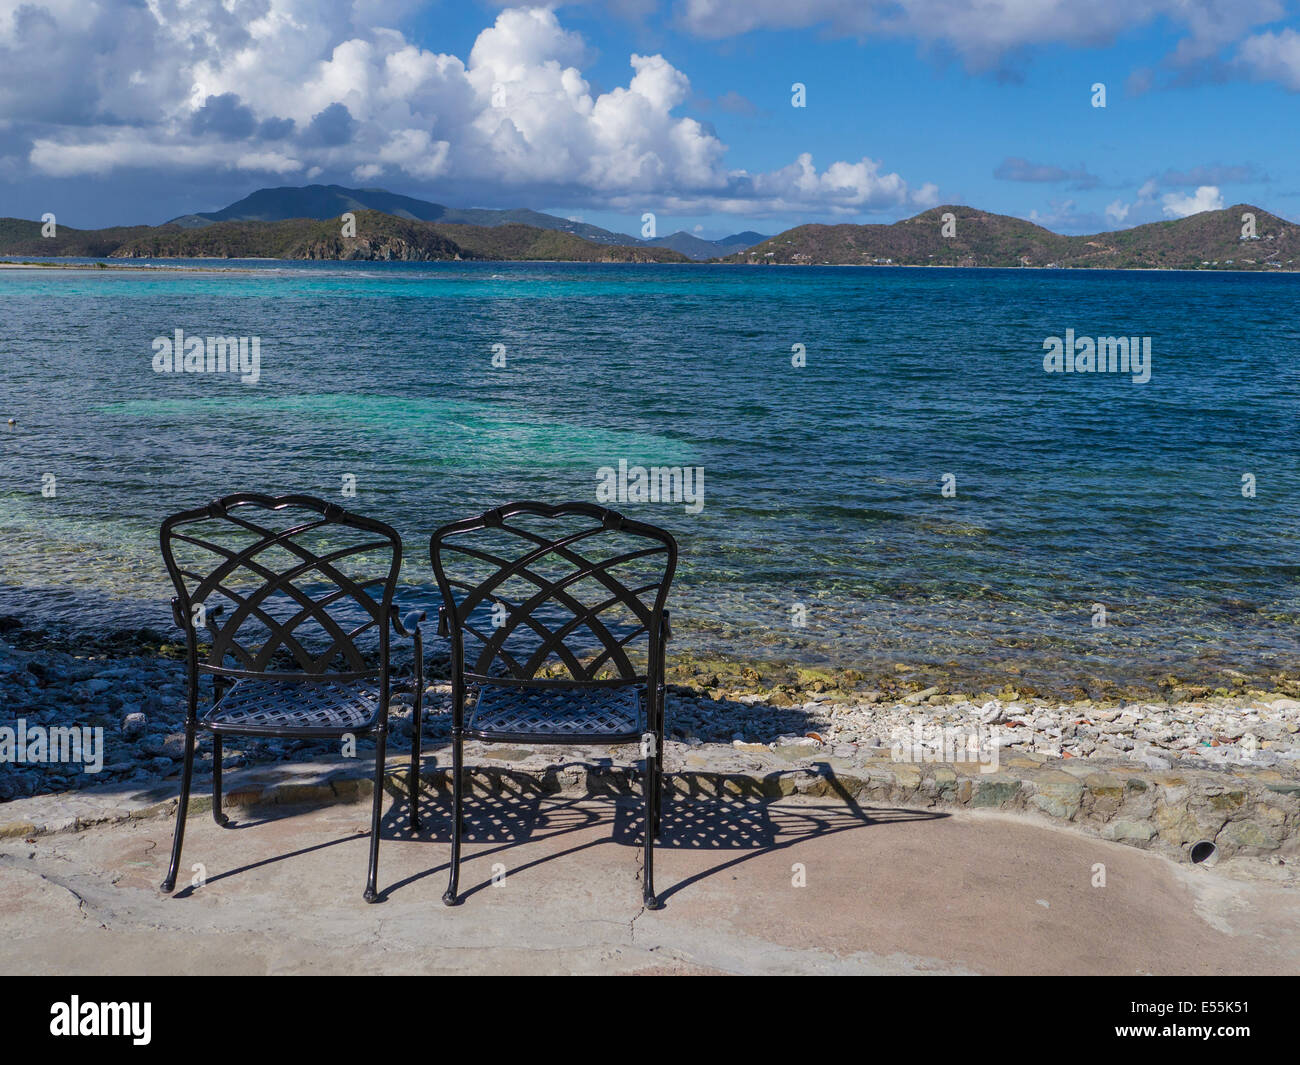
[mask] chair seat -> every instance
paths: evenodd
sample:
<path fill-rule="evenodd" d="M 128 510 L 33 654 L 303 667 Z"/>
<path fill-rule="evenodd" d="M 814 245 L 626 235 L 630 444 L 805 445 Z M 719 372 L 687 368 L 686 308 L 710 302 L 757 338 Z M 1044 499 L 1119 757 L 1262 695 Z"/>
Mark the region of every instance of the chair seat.
<path fill-rule="evenodd" d="M 368 729 L 377 719 L 380 701 L 379 684 L 371 680 L 306 679 L 302 681 L 266 680 L 246 678 L 236 682 L 201 720 L 211 730 L 259 734 L 335 735 Z"/>
<path fill-rule="evenodd" d="M 637 739 L 647 730 L 644 687 L 629 685 L 590 688 L 574 687 L 525 687 L 484 684 L 467 722 L 467 730 L 481 738 L 556 743 L 589 741 L 616 742 Z"/>

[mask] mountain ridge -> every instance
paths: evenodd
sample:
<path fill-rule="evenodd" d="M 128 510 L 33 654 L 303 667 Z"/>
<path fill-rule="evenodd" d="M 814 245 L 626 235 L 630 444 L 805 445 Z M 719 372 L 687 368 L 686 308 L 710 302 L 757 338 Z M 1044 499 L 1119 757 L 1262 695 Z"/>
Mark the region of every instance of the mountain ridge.
<path fill-rule="evenodd" d="M 1146 268 L 1293 271 L 1300 268 L 1300 225 L 1249 204 L 1080 237 L 1057 234 L 1036 223 L 961 205 L 943 205 L 891 224 L 799 225 L 744 250 L 708 259 L 712 263 L 754 265 L 899 265 L 1141 269 Z M 505 221 L 491 226 L 418 220 L 363 209 L 356 211 L 357 235 L 345 238 L 338 218 L 267 221 L 220 221 L 187 228 L 176 223 L 82 231 L 60 226 L 56 237 L 42 238 L 40 222 L 0 218 L 0 255 L 28 256 L 358 259 L 432 261 L 451 259 L 549 260 L 599 262 L 691 262 L 690 255 L 656 241 L 617 245 L 592 241 L 570 232 Z M 680 238 L 707 243 L 680 232 L 660 239 L 663 243 Z"/>
<path fill-rule="evenodd" d="M 432 223 L 363 210 L 355 212 L 356 235 L 345 237 L 338 220 L 292 219 L 269 222 L 224 221 L 187 229 L 178 225 L 123 227 L 99 231 L 83 231 L 60 226 L 55 237 L 41 237 L 42 223 L 16 219 L 0 219 L 0 255 L 108 258 L 188 258 L 415 261 L 476 259 L 533 261 L 546 260 L 600 262 L 690 262 L 685 256 L 666 248 L 599 244 L 568 233 L 511 223 L 491 227 Z"/>
<path fill-rule="evenodd" d="M 407 220 L 490 227 L 515 223 L 564 232 L 598 244 L 671 248 L 697 260 L 737 252 L 765 238 L 757 233 L 736 234 L 718 241 L 705 241 L 690 234 L 678 233 L 659 238 L 641 239 L 592 225 L 529 209 L 454 208 L 377 188 L 357 189 L 343 186 L 314 184 L 306 186 L 284 186 L 259 189 L 217 211 L 188 213 L 166 222 L 189 230 L 223 222 L 275 222 L 296 219 L 335 220 L 345 213 L 372 210 Z"/>
<path fill-rule="evenodd" d="M 961 205 L 943 205 L 891 224 L 809 224 L 793 228 L 721 260 L 728 263 L 788 265 L 898 265 L 1109 268 L 1169 268 L 1296 269 L 1300 254 L 1300 226 L 1247 203 L 1120 230 L 1077 236 L 1060 235 L 1033 222 Z M 1255 236 L 1247 239 L 1245 215 L 1252 216 Z"/>

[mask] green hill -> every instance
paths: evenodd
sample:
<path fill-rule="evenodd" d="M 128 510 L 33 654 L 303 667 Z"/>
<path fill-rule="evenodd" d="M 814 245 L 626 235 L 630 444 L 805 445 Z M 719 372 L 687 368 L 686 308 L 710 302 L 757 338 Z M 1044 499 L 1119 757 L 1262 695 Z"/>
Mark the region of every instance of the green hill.
<path fill-rule="evenodd" d="M 597 244 L 567 233 L 516 224 L 485 226 L 435 224 L 433 228 L 462 248 L 468 258 L 507 260 L 551 260 L 601 262 L 690 262 L 685 255 L 667 248 Z"/>
<path fill-rule="evenodd" d="M 356 235 L 344 238 L 340 220 L 291 219 L 276 221 L 223 221 L 192 228 L 170 223 L 157 227 L 135 227 L 95 231 L 78 231 L 60 227 L 58 238 L 40 238 L 41 223 L 12 219 L 0 220 L 0 256 L 83 256 L 121 258 L 258 258 L 319 260 L 428 261 L 467 259 L 502 260 L 551 260 L 597 262 L 688 262 L 687 257 L 669 249 L 594 243 L 570 233 L 512 223 L 493 226 L 447 225 L 362 210 L 355 212 Z"/>
<path fill-rule="evenodd" d="M 679 231 L 664 237 L 638 241 L 638 245 L 669 248 L 680 252 L 693 260 L 702 261 L 720 257 L 744 250 L 766 239 L 763 235 L 750 231 L 733 235 L 716 240 L 705 240 L 683 231 Z"/>
<path fill-rule="evenodd" d="M 796 265 L 834 264 L 1017 267 L 1139 268 L 1295 270 L 1300 259 L 1300 226 L 1243 203 L 1230 208 L 1088 236 L 1063 236 L 1024 220 L 961 206 L 942 206 L 892 224 L 801 225 L 713 262 Z M 689 262 L 679 250 L 642 243 L 622 245 L 588 240 L 574 233 L 511 222 L 488 225 L 424 221 L 368 210 L 357 210 L 355 237 L 343 237 L 340 219 L 297 218 L 272 221 L 223 220 L 192 228 L 173 223 L 88 231 L 59 226 L 55 238 L 41 238 L 41 222 L 0 218 L 0 255 L 44 257 L 181 258 L 246 258 L 431 261 L 455 259 L 606 262 Z M 1243 237 L 1242 215 L 1254 215 L 1255 236 Z M 944 236 L 946 214 L 952 216 L 952 236 Z"/>
<path fill-rule="evenodd" d="M 728 263 L 978 266 L 992 267 L 1041 266 L 1096 268 L 1259 269 L 1296 269 L 1300 254 L 1300 227 L 1256 207 L 1243 205 L 1091 236 L 1063 236 L 1024 220 L 957 205 L 946 205 L 889 225 L 805 225 L 788 230 L 746 250 L 720 259 Z M 1256 239 L 1242 239 L 1242 215 L 1254 214 Z M 943 236 L 947 214 L 952 214 L 953 236 Z"/>
<path fill-rule="evenodd" d="M 14 256 L 63 257 L 106 257 L 131 238 L 150 232 L 151 226 L 122 227 L 100 230 L 78 230 L 58 224 L 55 237 L 41 237 L 42 223 L 12 218 L 0 218 L 0 255 Z"/>
<path fill-rule="evenodd" d="M 347 212 L 375 211 L 403 219 L 451 224 L 489 226 L 517 223 L 569 233 L 597 243 L 616 244 L 639 244 L 634 238 L 595 226 L 526 209 L 455 208 L 378 189 L 357 189 L 334 185 L 311 185 L 300 187 L 284 187 L 260 189 L 218 211 L 193 213 L 171 220 L 183 228 L 194 228 L 227 221 L 282 221 L 294 219 L 332 220 Z"/>
<path fill-rule="evenodd" d="M 356 213 L 356 236 L 344 238 L 339 220 L 292 219 L 272 222 L 227 221 L 196 228 L 184 228 L 171 224 L 151 229 L 145 234 L 134 236 L 110 253 L 111 258 L 265 258 L 315 260 L 397 260 L 414 261 L 447 260 L 471 257 L 430 224 L 367 211 Z"/>

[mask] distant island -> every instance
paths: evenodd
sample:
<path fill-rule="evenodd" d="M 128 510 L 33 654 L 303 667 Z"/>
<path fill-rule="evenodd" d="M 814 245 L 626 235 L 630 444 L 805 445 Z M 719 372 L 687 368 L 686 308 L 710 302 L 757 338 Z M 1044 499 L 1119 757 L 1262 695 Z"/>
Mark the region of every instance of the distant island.
<path fill-rule="evenodd" d="M 409 220 L 373 211 L 354 211 L 355 235 L 344 236 L 340 220 L 294 219 L 264 222 L 230 221 L 187 230 L 174 224 L 118 230 L 78 231 L 59 227 L 58 237 L 41 238 L 40 224 L 0 219 L 0 255 L 90 256 L 114 259 L 158 259 L 183 258 L 408 261 L 481 260 L 551 260 L 586 262 L 690 262 L 682 253 L 664 248 L 599 244 L 571 234 L 514 223 L 491 226 L 451 225 Z"/>
<path fill-rule="evenodd" d="M 734 263 L 797 265 L 835 264 L 982 267 L 1029 267 L 1151 269 L 1295 270 L 1300 259 L 1300 227 L 1250 204 L 1239 204 L 1229 208 L 1087 236 L 1064 236 L 1025 220 L 958 205 L 939 206 L 890 225 L 805 225 L 794 228 L 718 261 Z"/>
<path fill-rule="evenodd" d="M 171 223 L 155 227 L 145 226 L 86 231 L 59 226 L 56 237 L 41 237 L 41 223 L 0 218 L 0 255 L 151 259 L 183 258 L 406 261 L 495 260 L 606 262 L 690 262 L 685 255 L 667 248 L 600 244 L 568 233 L 515 223 L 481 226 L 413 221 L 373 211 L 356 211 L 354 217 L 355 235 L 344 236 L 340 220 L 291 219 L 280 221 L 228 221 L 190 229 Z"/>
<path fill-rule="evenodd" d="M 684 233 L 645 240 L 530 210 L 458 209 L 387 192 L 318 185 L 260 190 L 220 211 L 181 216 L 161 225 L 79 230 L 59 225 L 55 236 L 42 237 L 42 222 L 0 218 L 0 256 L 160 259 L 179 258 L 410 261 L 480 260 L 663 263 L 707 262 L 753 265 L 825 265 L 1162 269 L 1289 271 L 1300 258 L 1300 226 L 1248 204 L 1091 236 L 1064 236 L 1025 220 L 960 205 L 944 205 L 892 224 L 801 225 L 769 238 L 750 231 L 712 242 Z"/>

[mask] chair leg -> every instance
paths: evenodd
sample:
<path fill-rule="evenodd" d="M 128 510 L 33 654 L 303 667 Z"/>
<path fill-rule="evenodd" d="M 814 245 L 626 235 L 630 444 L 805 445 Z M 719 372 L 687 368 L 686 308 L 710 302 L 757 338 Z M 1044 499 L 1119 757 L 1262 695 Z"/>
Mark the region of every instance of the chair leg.
<path fill-rule="evenodd" d="M 662 815 L 664 800 L 664 773 L 661 759 L 656 766 L 654 794 L 653 823 L 653 836 L 658 840 L 662 838 Z"/>
<path fill-rule="evenodd" d="M 655 798 L 657 760 L 654 755 L 648 755 L 645 760 L 644 781 L 643 785 L 645 812 L 644 819 L 644 842 L 645 848 L 643 874 L 643 902 L 646 909 L 655 911 L 661 907 L 654 891 L 653 880 L 653 844 L 655 832 L 656 803 Z"/>
<path fill-rule="evenodd" d="M 229 819 L 222 810 L 222 770 L 223 742 L 220 733 L 214 733 L 213 766 L 213 799 L 212 810 L 214 821 L 218 826 L 223 827 L 228 825 Z"/>
<path fill-rule="evenodd" d="M 386 750 L 386 726 L 381 724 L 375 731 L 376 743 L 376 760 L 367 884 L 363 897 L 369 903 L 375 903 L 378 897 L 376 888 L 378 859 Z"/>
<path fill-rule="evenodd" d="M 195 744 L 195 730 L 193 724 L 187 723 L 185 732 L 186 744 L 185 758 L 182 773 L 181 791 L 179 802 L 169 869 L 161 886 L 162 891 L 169 893 L 174 890 L 184 838 L 185 824 L 191 785 Z"/>
<path fill-rule="evenodd" d="M 413 711 L 413 729 L 410 762 L 410 771 L 408 777 L 410 816 L 410 824 L 413 831 L 418 831 L 422 827 L 419 811 L 420 782 L 419 778 L 422 741 L 422 701 L 417 693 Z"/>
<path fill-rule="evenodd" d="M 452 784 L 453 816 L 449 881 L 448 887 L 443 896 L 444 903 L 450 906 L 455 904 L 457 900 L 462 822 L 463 795 L 462 791 L 463 763 L 463 739 L 459 729 L 454 729 L 452 738 L 453 756 L 453 780 Z"/>
<path fill-rule="evenodd" d="M 658 756 L 656 760 L 655 773 L 653 829 L 655 839 L 661 839 L 661 825 L 664 800 L 664 736 L 661 728 L 656 737 L 656 751 Z"/>

